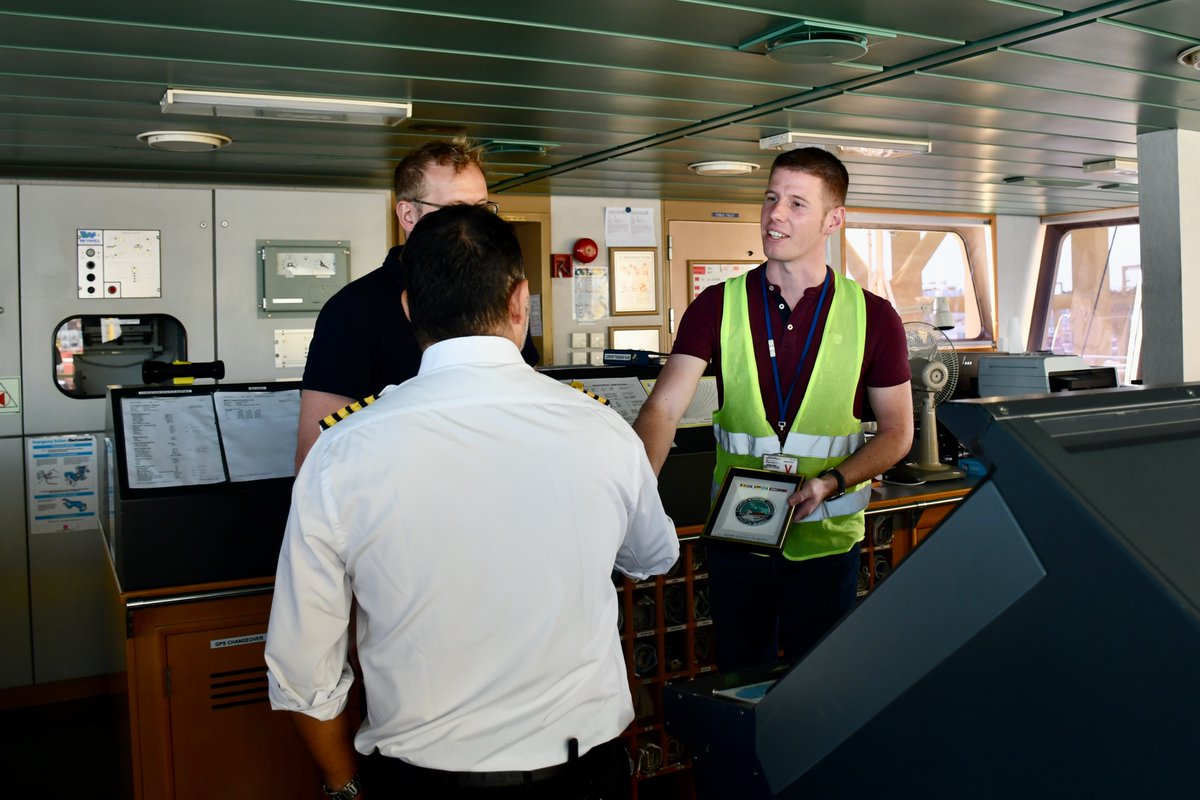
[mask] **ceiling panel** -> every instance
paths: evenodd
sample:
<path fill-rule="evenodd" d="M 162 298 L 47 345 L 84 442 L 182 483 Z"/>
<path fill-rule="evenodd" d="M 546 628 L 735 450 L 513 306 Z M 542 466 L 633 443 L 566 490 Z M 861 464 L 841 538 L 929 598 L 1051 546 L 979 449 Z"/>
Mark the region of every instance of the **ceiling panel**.
<path fill-rule="evenodd" d="M 1200 129 L 1200 73 L 1175 62 L 1178 51 L 1200 42 L 1198 0 L 1053 0 L 1031 4 L 1012 0 L 742 0 L 620 0 L 574 4 L 551 0 L 498 4 L 491 0 L 276 0 L 210 5 L 114 0 L 104 4 L 79 0 L 0 0 L 0 176 L 388 186 L 393 165 L 411 148 L 431 137 L 462 132 L 477 139 L 544 142 L 545 154 L 496 156 L 487 176 L 498 192 L 759 201 L 773 153 L 759 150 L 758 139 L 790 128 L 930 139 L 932 154 L 894 161 L 845 156 L 852 178 L 851 203 L 881 207 L 1033 214 L 1117 207 L 1136 202 L 1136 194 L 1087 187 L 1054 189 L 1006 185 L 1005 176 L 1080 177 L 1082 163 L 1104 157 L 1135 158 L 1138 133 L 1170 127 Z M 157 104 L 168 86 L 413 100 L 413 118 L 394 129 L 330 124 L 163 115 Z M 765 55 L 768 41 L 811 27 L 864 37 L 869 51 L 854 62 L 782 64 Z M 224 133 L 234 144 L 216 153 L 186 154 L 153 151 L 136 141 L 140 131 L 179 128 Z M 720 158 L 750 161 L 761 168 L 747 178 L 719 179 L 692 174 L 686 164 Z"/>
<path fill-rule="evenodd" d="M 1005 49 L 944 67 L 928 74 L 985 82 L 995 81 L 995 75 L 1006 75 L 1008 84 L 1035 90 L 1050 90 L 1072 94 L 1102 102 L 1109 98 L 1119 98 L 1131 106 L 1144 105 L 1200 111 L 1200 88 L 1196 81 L 1152 74 L 1141 71 L 1104 64 L 1095 64 L 1020 50 Z"/>
<path fill-rule="evenodd" d="M 1200 11 L 1193 0 L 1185 0 L 1191 19 L 1188 26 L 1194 33 L 1180 35 L 1170 30 L 1134 28 L 1102 21 L 1023 43 L 1017 49 L 1072 59 L 1099 67 L 1098 78 L 1106 73 L 1105 67 L 1124 68 L 1173 78 L 1190 83 L 1200 92 L 1200 72 L 1180 65 L 1175 59 L 1180 51 L 1200 43 Z M 1176 0 L 1164 7 L 1147 9 L 1146 14 L 1155 11 L 1165 12 L 1167 7 L 1184 5 L 1180 0 Z M 1106 82 L 1098 80 L 1095 87 L 1103 89 Z M 1133 14 L 1120 19 L 1134 18 Z"/>
<path fill-rule="evenodd" d="M 808 0 L 801 4 L 788 0 L 762 0 L 734 3 L 697 0 L 688 4 L 697 9 L 721 8 L 753 8 L 763 13 L 774 13 L 795 18 L 863 26 L 961 42 L 982 39 L 1013 29 L 1043 21 L 1050 15 L 1031 4 L 999 3 L 988 0 L 965 0 L 949 5 L 941 0 L 904 0 L 900 2 L 880 3 L 839 0 Z"/>
<path fill-rule="evenodd" d="M 854 93 L 959 107 L 968 111 L 989 114 L 996 109 L 1010 113 L 1005 119 L 1026 120 L 1031 112 L 1043 121 L 1039 127 L 1062 134 L 1093 138 L 1107 138 L 1114 124 L 1131 126 L 1129 133 L 1136 135 L 1136 126 L 1147 128 L 1200 127 L 1200 111 L 1186 108 L 1156 105 L 1148 102 L 1137 103 L 1118 98 L 1101 97 L 1093 94 L 1046 90 L 1016 85 L 955 78 L 928 73 L 922 73 L 884 86 Z M 1034 130 L 1034 124 L 1027 121 L 1023 124 Z"/>
<path fill-rule="evenodd" d="M 1194 0 L 1170 0 L 1162 3 L 1149 5 L 1143 8 L 1114 16 L 1113 23 L 1139 26 L 1143 29 L 1177 37 L 1182 40 L 1191 40 L 1192 44 L 1200 43 L 1200 15 L 1197 10 Z"/>

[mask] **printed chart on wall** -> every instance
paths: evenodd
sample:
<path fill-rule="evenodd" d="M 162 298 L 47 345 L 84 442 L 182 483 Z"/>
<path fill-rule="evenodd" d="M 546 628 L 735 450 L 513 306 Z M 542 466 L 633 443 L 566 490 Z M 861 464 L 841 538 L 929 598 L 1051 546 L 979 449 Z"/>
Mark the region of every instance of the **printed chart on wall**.
<path fill-rule="evenodd" d="M 609 295 L 608 278 L 608 271 L 606 267 L 576 267 L 573 279 L 573 312 L 574 320 L 580 322 L 592 322 L 608 316 Z"/>
<path fill-rule="evenodd" d="M 605 207 L 605 242 L 608 247 L 653 247 L 656 243 L 656 235 L 654 223 L 654 209 L 649 207 Z"/>
<path fill-rule="evenodd" d="M 702 291 L 710 286 L 719 284 L 731 278 L 749 271 L 758 265 L 759 261 L 739 261 L 715 262 L 690 260 L 687 262 L 692 284 L 691 300 L 694 300 Z"/>
<path fill-rule="evenodd" d="M 27 473 L 31 478 L 29 482 L 30 534 L 38 534 L 93 529 L 97 527 L 98 495 L 96 440 L 92 435 L 66 435 L 31 438 L 27 443 Z"/>

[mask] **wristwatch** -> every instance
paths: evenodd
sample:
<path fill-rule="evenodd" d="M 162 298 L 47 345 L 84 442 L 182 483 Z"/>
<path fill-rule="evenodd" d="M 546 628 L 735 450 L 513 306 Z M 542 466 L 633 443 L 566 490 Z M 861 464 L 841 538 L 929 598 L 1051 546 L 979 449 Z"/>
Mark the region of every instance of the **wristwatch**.
<path fill-rule="evenodd" d="M 845 479 L 841 472 L 835 468 L 831 468 L 820 473 L 817 477 L 822 478 L 828 476 L 832 476 L 836 480 L 837 486 L 837 491 L 827 497 L 826 501 L 838 498 L 845 494 Z"/>
<path fill-rule="evenodd" d="M 326 785 L 322 784 L 322 788 L 325 796 L 331 800 L 352 800 L 357 797 L 361 790 L 361 782 L 356 774 L 343 786 L 339 789 L 333 790 Z"/>

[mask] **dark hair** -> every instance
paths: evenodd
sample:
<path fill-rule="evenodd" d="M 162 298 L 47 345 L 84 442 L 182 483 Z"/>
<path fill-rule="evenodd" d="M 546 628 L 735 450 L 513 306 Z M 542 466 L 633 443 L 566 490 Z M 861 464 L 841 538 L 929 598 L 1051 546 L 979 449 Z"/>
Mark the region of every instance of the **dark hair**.
<path fill-rule="evenodd" d="M 782 152 L 773 162 L 771 173 L 779 169 L 791 169 L 809 174 L 819 179 L 824 184 L 827 198 L 830 202 L 829 208 L 844 206 L 849 185 L 849 175 L 843 163 L 833 154 L 821 148 L 807 147 Z"/>
<path fill-rule="evenodd" d="M 421 200 L 429 192 L 425 182 L 425 171 L 432 165 L 453 166 L 456 174 L 473 165 L 484 171 L 483 148 L 461 135 L 448 142 L 442 141 L 430 141 L 405 156 L 396 167 L 394 173 L 395 200 Z"/>
<path fill-rule="evenodd" d="M 494 334 L 506 325 L 509 317 L 509 299 L 517 284 L 525 278 L 522 256 L 514 228 L 500 217 L 480 207 L 469 205 L 452 205 L 421 217 L 408 238 L 401 255 L 406 276 L 409 312 L 417 340 L 424 347 L 443 340 L 465 336 Z"/>

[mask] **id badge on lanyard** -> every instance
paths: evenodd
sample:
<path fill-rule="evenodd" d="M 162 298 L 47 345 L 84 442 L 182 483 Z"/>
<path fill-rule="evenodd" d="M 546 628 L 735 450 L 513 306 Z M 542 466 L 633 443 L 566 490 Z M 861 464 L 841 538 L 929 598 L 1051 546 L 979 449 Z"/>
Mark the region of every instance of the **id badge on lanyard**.
<path fill-rule="evenodd" d="M 763 456 L 763 470 L 791 475 L 797 473 L 798 463 L 798 458 L 787 456 L 781 453 L 767 454 Z"/>

